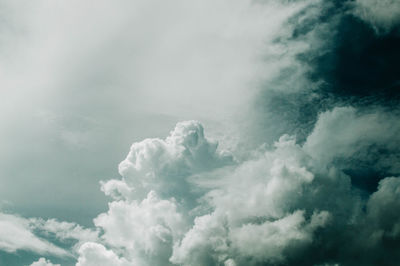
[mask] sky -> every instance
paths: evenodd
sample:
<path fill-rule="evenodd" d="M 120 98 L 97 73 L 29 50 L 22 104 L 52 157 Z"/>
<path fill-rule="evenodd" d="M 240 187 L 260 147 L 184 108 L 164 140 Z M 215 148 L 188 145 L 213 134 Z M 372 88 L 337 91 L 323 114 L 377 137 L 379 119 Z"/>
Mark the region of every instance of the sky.
<path fill-rule="evenodd" d="M 400 258 L 400 2 L 395 0 L 169 0 L 71 1 L 55 0 L 0 0 L 0 266 L 155 266 L 182 265 L 186 266 L 349 265 L 398 265 Z"/>

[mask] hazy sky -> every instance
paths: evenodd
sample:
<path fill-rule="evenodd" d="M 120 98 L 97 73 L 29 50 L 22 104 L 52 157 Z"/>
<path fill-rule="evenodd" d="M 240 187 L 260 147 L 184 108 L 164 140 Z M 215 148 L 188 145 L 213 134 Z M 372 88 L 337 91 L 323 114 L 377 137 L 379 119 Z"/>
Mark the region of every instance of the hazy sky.
<path fill-rule="evenodd" d="M 0 0 L 0 265 L 65 266 L 225 265 L 396 265 L 400 258 L 400 79 L 400 3 L 395 0 L 260 0 L 202 0 L 67 1 L 55 0 L 22 1 Z"/>

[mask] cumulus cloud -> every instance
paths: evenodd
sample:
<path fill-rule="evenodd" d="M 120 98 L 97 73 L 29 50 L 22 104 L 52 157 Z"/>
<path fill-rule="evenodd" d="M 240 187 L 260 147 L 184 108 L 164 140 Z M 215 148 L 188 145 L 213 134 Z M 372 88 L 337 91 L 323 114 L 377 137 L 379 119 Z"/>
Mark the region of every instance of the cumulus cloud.
<path fill-rule="evenodd" d="M 352 185 L 352 177 L 346 174 L 337 157 L 352 158 L 357 156 L 357 145 L 387 144 L 395 136 L 397 128 L 387 125 L 378 114 L 358 114 L 354 108 L 338 108 L 321 114 L 312 133 L 303 145 L 297 144 L 294 137 L 284 135 L 271 147 L 265 147 L 240 162 L 217 151 L 216 144 L 205 138 L 202 126 L 197 122 L 192 121 L 180 123 L 165 140 L 155 139 L 133 144 L 128 156 L 120 165 L 122 180 L 113 180 L 103 184 L 103 191 L 111 195 L 114 190 L 118 192 L 110 203 L 108 212 L 100 215 L 94 220 L 95 225 L 103 232 L 93 254 L 93 258 L 80 251 L 79 262 L 89 263 L 102 256 L 106 256 L 118 264 L 128 263 L 142 265 L 260 265 L 272 265 L 297 262 L 301 265 L 343 262 L 352 263 L 346 255 L 373 249 L 377 255 L 371 261 L 379 260 L 384 253 L 383 242 L 388 238 L 397 239 L 399 232 L 398 217 L 392 213 L 398 206 L 397 178 L 384 178 L 374 194 L 366 198 Z M 195 204 L 190 208 L 183 202 L 171 197 L 177 191 L 176 180 L 198 190 L 189 191 L 185 196 L 191 196 Z M 354 239 L 356 232 L 369 240 L 363 243 Z M 140 198 L 141 193 L 134 195 L 137 188 L 144 189 L 149 193 Z M 381 124 L 381 132 L 370 132 L 366 130 Z M 338 249 L 338 256 L 325 256 L 333 249 Z M 348 241 L 350 247 L 340 247 L 341 241 Z M 360 227 L 355 231 L 347 231 L 342 228 Z M 378 138 L 384 131 L 387 137 Z M 170 178 L 170 182 L 163 182 L 165 177 Z M 164 185 L 158 188 L 157 181 Z M 303 254 L 312 254 L 307 259 Z M 319 251 L 313 253 L 316 247 Z"/>
<path fill-rule="evenodd" d="M 51 263 L 51 261 L 44 258 L 41 258 L 37 261 L 33 262 L 30 266 L 60 266 L 60 264 L 55 264 Z"/>
<path fill-rule="evenodd" d="M 172 253 L 173 246 L 190 227 L 190 223 L 193 218 L 189 215 L 190 210 L 196 206 L 196 199 L 201 195 L 197 188 L 188 181 L 189 177 L 211 171 L 234 163 L 232 156 L 218 149 L 218 143 L 205 137 L 203 126 L 198 121 L 185 121 L 177 124 L 175 128 L 166 139 L 148 139 L 133 144 L 126 159 L 120 163 L 119 168 L 122 180 L 111 180 L 107 182 L 102 182 L 102 190 L 115 200 L 109 204 L 109 209 L 107 213 L 100 214 L 94 221 L 95 225 L 103 231 L 101 239 L 110 246 L 121 251 L 129 261 L 137 260 L 144 260 L 153 265 L 166 265 Z"/>
<path fill-rule="evenodd" d="M 285 136 L 276 143 L 274 148 L 259 155 L 255 158 L 244 162 L 220 180 L 215 182 L 215 187 L 205 197 L 214 210 L 212 213 L 196 218 L 193 227 L 175 247 L 171 261 L 178 264 L 191 265 L 201 265 L 222 263 L 227 260 L 231 260 L 240 265 L 255 265 L 259 263 L 281 263 L 286 260 L 284 253 L 291 249 L 299 249 L 310 244 L 313 240 L 313 235 L 315 231 L 328 225 L 338 212 L 332 205 L 341 206 L 342 201 L 329 199 L 326 195 L 333 192 L 348 199 L 350 186 L 348 177 L 321 169 L 315 169 L 312 164 L 310 158 L 292 138 Z M 351 207 L 346 215 L 351 217 Z M 356 204 L 357 198 L 352 200 Z"/>
<path fill-rule="evenodd" d="M 316 159 L 328 163 L 336 159 L 340 159 L 344 160 L 355 159 L 363 160 L 378 167 L 388 169 L 395 172 L 400 171 L 397 157 L 399 150 L 400 140 L 399 136 L 400 132 L 400 127 L 397 122 L 399 117 L 394 113 L 390 113 L 379 110 L 371 110 L 363 112 L 351 107 L 340 107 L 321 114 L 312 132 L 307 138 L 304 148 Z M 374 149 L 386 149 L 387 153 L 380 152 L 378 158 L 373 156 L 379 153 L 373 153 Z"/>
<path fill-rule="evenodd" d="M 185 121 L 177 124 L 175 128 L 165 140 L 159 139 L 148 139 L 133 144 L 126 159 L 119 164 L 119 172 L 124 179 L 125 184 L 118 181 L 112 180 L 107 183 L 103 183 L 103 189 L 106 193 L 111 195 L 120 194 L 126 196 L 132 190 L 131 195 L 140 195 L 140 192 L 148 193 L 151 190 L 168 197 L 174 196 L 178 200 L 190 200 L 190 187 L 186 180 L 190 176 L 194 174 L 224 166 L 232 163 L 232 157 L 228 154 L 217 150 L 218 144 L 210 139 L 205 138 L 203 126 L 198 121 Z"/>
<path fill-rule="evenodd" d="M 283 250 L 289 247 L 292 248 L 297 245 L 306 244 L 312 241 L 312 234 L 314 230 L 321 226 L 324 226 L 329 216 L 328 212 L 317 213 L 313 215 L 310 221 L 306 223 L 303 211 L 296 211 L 296 212 L 273 222 L 266 222 L 262 224 L 247 224 L 232 231 L 232 237 L 235 247 L 238 251 L 240 256 L 253 258 L 254 261 L 276 263 L 284 260 Z"/>
<path fill-rule="evenodd" d="M 167 262 L 171 252 L 171 246 L 182 234 L 185 227 L 184 218 L 177 210 L 176 203 L 172 200 L 160 200 L 154 191 L 150 191 L 146 198 L 139 203 L 135 201 L 131 202 L 123 201 L 115 201 L 110 203 L 108 212 L 100 215 L 94 220 L 95 225 L 103 230 L 102 239 L 109 245 L 118 249 L 126 250 L 126 257 L 139 258 L 143 256 L 150 260 L 155 259 L 160 260 L 157 265 L 162 264 Z"/>
<path fill-rule="evenodd" d="M 215 213 L 196 218 L 194 227 L 189 231 L 178 246 L 175 246 L 173 255 L 170 260 L 176 264 L 191 265 L 218 265 L 218 263 L 233 264 L 240 263 L 237 265 L 259 263 L 261 262 L 278 263 L 284 260 L 283 251 L 289 246 L 300 245 L 312 241 L 312 233 L 314 229 L 324 224 L 326 219 L 329 214 L 325 212 L 314 216 L 310 222 L 306 224 L 303 211 L 297 211 L 276 221 L 267 221 L 263 223 L 252 223 L 242 224 L 241 226 L 230 224 L 227 220 Z M 322 223 L 315 222 L 319 219 Z"/>
<path fill-rule="evenodd" d="M 125 258 L 120 258 L 112 251 L 106 249 L 103 245 L 90 242 L 86 242 L 88 243 L 83 244 L 79 250 L 80 256 L 76 265 L 77 266 L 109 266 L 113 265 L 118 266 L 132 266 L 136 264 L 129 263 Z"/>

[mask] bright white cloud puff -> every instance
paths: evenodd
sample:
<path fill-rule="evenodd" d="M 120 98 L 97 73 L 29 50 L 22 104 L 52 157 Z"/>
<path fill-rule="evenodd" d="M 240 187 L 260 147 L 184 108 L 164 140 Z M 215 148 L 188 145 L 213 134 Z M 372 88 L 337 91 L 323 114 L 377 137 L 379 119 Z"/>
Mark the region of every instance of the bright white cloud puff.
<path fill-rule="evenodd" d="M 51 261 L 44 258 L 41 258 L 37 261 L 33 262 L 30 266 L 60 266 L 60 264 L 55 264 L 51 263 Z"/>

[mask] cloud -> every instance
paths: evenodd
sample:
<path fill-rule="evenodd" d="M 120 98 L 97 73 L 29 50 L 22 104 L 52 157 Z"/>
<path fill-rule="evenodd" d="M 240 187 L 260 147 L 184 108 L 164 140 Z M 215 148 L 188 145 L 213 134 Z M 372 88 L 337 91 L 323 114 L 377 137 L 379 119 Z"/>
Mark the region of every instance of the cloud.
<path fill-rule="evenodd" d="M 179 123 L 167 139 L 149 139 L 132 145 L 129 155 L 120 165 L 122 179 L 103 183 L 103 191 L 112 196 L 108 212 L 100 215 L 93 222 L 103 232 L 98 243 L 109 247 L 108 252 L 103 246 L 101 253 L 106 253 L 113 259 L 140 265 L 167 265 L 171 264 L 192 265 L 270 265 L 296 262 L 300 265 L 332 263 L 353 263 L 352 254 L 368 250 L 376 255 L 370 256 L 371 264 L 387 255 L 396 258 L 395 254 L 384 248 L 384 241 L 396 241 L 399 233 L 398 217 L 392 214 L 398 203 L 397 178 L 386 178 L 380 181 L 377 191 L 370 195 L 365 196 L 354 186 L 353 177 L 346 174 L 344 165 L 337 158 L 367 160 L 371 158 L 362 152 L 367 146 L 374 145 L 390 146 L 396 138 L 397 127 L 391 123 L 397 118 L 384 112 L 362 113 L 348 106 L 321 113 L 313 130 L 304 144 L 298 144 L 293 136 L 284 135 L 271 147 L 265 147 L 253 152 L 249 157 L 239 160 L 218 151 L 216 143 L 206 139 L 202 125 L 193 121 Z M 183 198 L 192 198 L 193 205 L 187 205 L 180 195 L 176 180 L 190 189 Z M 357 233 L 369 240 L 362 243 L 354 238 Z M 398 149 L 392 149 L 389 153 L 397 157 Z M 375 162 L 378 169 L 385 168 L 381 162 Z M 326 256 L 336 249 L 338 255 Z M 368 255 L 362 261 L 369 266 Z M 349 246 L 341 247 L 342 242 L 347 242 Z M 142 196 L 141 189 L 149 193 Z M 163 178 L 171 178 L 167 183 Z"/>
<path fill-rule="evenodd" d="M 180 244 L 174 248 L 174 253 L 170 260 L 176 264 L 191 265 L 202 265 L 223 263 L 228 264 L 236 263 L 235 260 L 241 265 L 245 263 L 252 265 L 261 262 L 279 263 L 284 259 L 282 251 L 289 246 L 300 245 L 312 241 L 312 233 L 318 226 L 323 226 L 329 215 L 327 211 L 313 216 L 309 224 L 305 222 L 303 211 L 297 211 L 292 214 L 272 222 L 267 221 L 260 224 L 252 223 L 244 224 L 241 226 L 229 224 L 225 219 L 215 213 L 196 218 L 194 227 L 187 233 Z M 249 258 L 247 261 L 243 258 Z"/>
<path fill-rule="evenodd" d="M 115 200 L 109 204 L 109 211 L 100 215 L 94 220 L 95 225 L 104 232 L 102 236 L 103 241 L 114 248 L 123 249 L 129 261 L 136 260 L 145 260 L 153 265 L 165 265 L 172 253 L 173 246 L 182 236 L 185 230 L 189 227 L 191 219 L 188 212 L 197 205 L 196 201 L 200 194 L 188 179 L 194 175 L 199 175 L 234 163 L 231 155 L 217 149 L 218 143 L 205 137 L 203 126 L 198 121 L 185 121 L 177 124 L 175 128 L 165 140 L 159 139 L 148 139 L 133 144 L 126 159 L 120 163 L 119 170 L 123 180 L 111 180 L 107 182 L 102 182 L 102 190 Z"/>
<path fill-rule="evenodd" d="M 99 265 L 109 266 L 113 265 L 118 266 L 128 266 L 136 265 L 129 263 L 125 258 L 120 258 L 112 251 L 108 250 L 100 244 L 90 242 L 86 242 L 88 243 L 83 244 L 79 250 L 80 256 L 76 266 L 101 266 Z"/>
<path fill-rule="evenodd" d="M 101 182 L 101 190 L 111 198 L 107 208 L 93 220 L 94 228 L 86 228 L 75 223 L 33 218 L 28 219 L 6 214 L 0 215 L 0 248 L 7 252 L 26 250 L 39 254 L 62 256 L 70 253 L 77 256 L 77 266 L 98 265 L 163 265 L 250 265 L 394 265 L 399 259 L 400 236 L 399 199 L 400 150 L 398 100 L 397 45 L 397 4 L 389 1 L 348 1 L 336 2 L 319 0 L 291 1 L 205 1 L 195 4 L 177 0 L 168 3 L 138 0 L 130 3 L 95 2 L 96 8 L 86 3 L 58 3 L 46 1 L 28 5 L 17 15 L 17 6 L 0 2 L 9 11 L 4 21 L 14 23 L 16 28 L 0 28 L 1 32 L 10 37 L 0 39 L 4 47 L 0 75 L 6 91 L 3 98 L 11 102 L 3 105 L 1 115 L 10 115 L 2 136 L 14 136 L 13 132 L 21 132 L 38 145 L 37 138 L 56 139 L 50 157 L 58 162 L 63 156 L 59 148 L 63 145 L 73 150 L 94 147 L 105 152 L 88 152 L 92 168 L 104 175 L 102 159 L 120 158 L 106 148 L 113 147 L 121 128 L 134 135 L 125 138 L 134 140 L 125 159 L 117 166 L 121 177 Z M 208 131 L 196 120 L 179 122 L 166 138 L 154 137 L 136 141 L 149 125 L 144 114 L 156 114 L 155 122 L 169 120 L 203 118 Z M 18 162 L 37 164 L 25 159 L 26 147 L 21 140 L 18 145 L 8 144 Z M 79 186 L 89 179 L 74 179 L 69 168 L 65 184 Z M 35 121 L 13 114 L 16 101 L 24 114 L 34 112 Z M 54 168 L 57 177 L 63 171 L 44 159 L 46 169 Z M 29 169 L 5 163 L 11 169 L 22 169 L 33 176 Z M 79 188 L 84 197 L 91 198 L 89 189 Z M 51 264 L 44 257 L 33 263 Z M 220 134 L 222 145 L 213 139 Z M 38 130 L 24 130 L 27 125 Z"/>
<path fill-rule="evenodd" d="M 160 265 L 167 262 L 171 252 L 171 244 L 181 236 L 185 227 L 185 221 L 183 216 L 178 212 L 176 203 L 172 200 L 161 200 L 154 191 L 150 191 L 146 198 L 140 202 L 116 201 L 110 203 L 108 212 L 100 215 L 94 220 L 95 225 L 103 231 L 102 239 L 110 246 L 119 249 L 124 250 L 127 256 L 137 258 L 145 257 L 150 260 L 161 260 L 156 265 Z"/>
<path fill-rule="evenodd" d="M 363 20 L 371 24 L 374 29 L 379 32 L 387 32 L 400 24 L 400 4 L 395 0 L 385 0 L 381 1 L 375 0 L 356 0 L 353 5 L 354 5 L 354 14 Z"/>
<path fill-rule="evenodd" d="M 58 256 L 68 256 L 70 253 L 63 249 L 58 247 L 51 243 L 34 235 L 30 228 L 29 220 L 16 216 L 10 214 L 0 213 L 0 249 L 7 252 L 15 252 L 18 250 L 22 250 L 31 251 L 40 254 L 50 254 Z"/>
<path fill-rule="evenodd" d="M 77 265 L 230 265 L 269 265 L 298 263 L 299 265 L 333 263 L 354 263 L 354 253 L 369 252 L 362 260 L 365 265 L 371 265 L 387 256 L 396 260 L 397 255 L 384 247 L 389 242 L 397 244 L 400 233 L 400 221 L 396 211 L 399 200 L 398 177 L 382 178 L 373 194 L 362 194 L 354 183 L 353 176 L 346 174 L 347 160 L 370 160 L 375 150 L 364 153 L 366 148 L 372 145 L 386 147 L 390 158 L 398 155 L 398 150 L 391 146 L 397 138 L 397 128 L 392 122 L 396 119 L 395 115 L 375 110 L 366 113 L 350 107 L 340 107 L 320 114 L 313 130 L 304 144 L 297 143 L 294 136 L 284 135 L 271 146 L 263 146 L 246 157 L 239 158 L 218 149 L 218 143 L 207 138 L 202 125 L 196 121 L 179 122 L 166 139 L 148 139 L 133 144 L 126 159 L 120 164 L 121 179 L 114 179 L 102 183 L 103 192 L 112 197 L 107 210 L 94 219 L 95 229 L 88 229 L 74 223 L 33 218 L 26 219 L 11 215 L 2 214 L 4 232 L 0 238 L 5 251 L 29 250 L 35 253 L 64 256 L 69 253 L 49 242 L 45 238 L 57 240 L 78 256 Z M 374 162 L 377 169 L 386 168 L 382 161 Z M 359 241 L 356 235 L 362 236 L 365 241 Z M 342 248 L 342 242 L 349 243 Z"/>
<path fill-rule="evenodd" d="M 397 175 L 400 171 L 399 159 L 400 153 L 399 147 L 400 143 L 400 128 L 397 122 L 399 119 L 397 112 L 390 112 L 374 107 L 368 110 L 358 110 L 352 107 L 337 107 L 330 111 L 320 114 L 319 118 L 312 133 L 307 137 L 304 148 L 318 163 L 326 165 L 334 165 L 339 169 L 343 170 L 346 174 L 350 175 L 352 183 L 359 188 L 370 192 L 374 192 L 378 185 L 379 180 L 386 176 L 393 175 Z"/>
<path fill-rule="evenodd" d="M 177 264 L 192 265 L 218 264 L 227 261 L 233 261 L 239 265 L 257 265 L 257 263 L 268 263 L 272 264 L 281 263 L 287 260 L 287 253 L 299 249 L 304 249 L 310 246 L 314 238 L 314 233 L 322 228 L 341 223 L 340 219 L 350 219 L 354 214 L 353 210 L 357 206 L 358 198 L 351 195 L 349 178 L 333 169 L 328 170 L 323 167 L 316 168 L 310 156 L 303 151 L 302 147 L 296 144 L 293 138 L 284 135 L 273 149 L 259 154 L 254 158 L 240 164 L 232 171 L 228 171 L 224 177 L 215 177 L 214 187 L 204 198 L 214 210 L 211 214 L 196 217 L 193 228 L 188 231 L 181 241 L 175 245 L 171 261 Z M 341 195 L 332 199 L 326 195 Z M 354 203 L 343 207 L 349 201 Z"/>
<path fill-rule="evenodd" d="M 151 189 L 163 196 L 178 198 L 176 199 L 190 201 L 190 188 L 186 178 L 194 174 L 199 173 L 221 167 L 232 163 L 232 157 L 228 154 L 217 150 L 218 144 L 211 140 L 205 138 L 203 126 L 198 121 L 185 121 L 177 124 L 175 128 L 165 140 L 159 139 L 147 139 L 143 141 L 132 144 L 130 151 L 126 159 L 119 164 L 119 172 L 123 177 L 126 184 L 121 183 L 113 180 L 108 183 L 103 183 L 103 190 L 108 194 L 113 194 L 113 190 L 125 195 L 131 190 L 135 193 L 130 194 L 139 196 L 141 192 L 148 193 Z"/>
<path fill-rule="evenodd" d="M 394 113 L 390 113 L 379 110 L 370 110 L 366 112 L 360 112 L 354 108 L 350 107 L 340 107 L 321 114 L 312 133 L 307 138 L 304 148 L 316 159 L 328 163 L 339 158 L 346 159 L 350 158 L 354 159 L 357 158 L 367 160 L 371 154 L 366 154 L 366 147 L 374 145 L 379 147 L 388 149 L 388 155 L 380 153 L 380 157 L 377 162 L 370 162 L 376 164 L 385 164 L 385 157 L 390 156 L 398 152 L 400 127 L 396 123 L 398 116 Z M 381 167 L 392 167 L 394 172 L 399 170 L 395 160 L 394 161 Z"/>
<path fill-rule="evenodd" d="M 77 247 L 84 242 L 91 241 L 98 241 L 99 231 L 85 228 L 78 224 L 70 222 L 60 221 L 53 219 L 31 218 L 29 220 L 30 224 L 30 228 L 36 232 L 36 234 L 42 234 L 44 237 L 49 238 L 53 237 L 58 240 L 62 242 L 67 242 L 69 241 L 76 242 L 75 247 Z"/>
<path fill-rule="evenodd" d="M 307 244 L 313 240 L 313 231 L 319 227 L 324 226 L 329 217 L 329 212 L 324 211 L 324 212 L 313 214 L 310 221 L 306 223 L 304 216 L 304 212 L 300 211 L 296 211 L 296 212 L 278 220 L 271 222 L 267 222 L 260 224 L 246 224 L 239 228 L 232 230 L 231 237 L 235 246 L 239 253 L 239 256 L 247 257 L 251 257 L 253 261 L 267 262 L 272 263 L 278 263 L 283 260 L 285 260 L 283 253 L 284 249 L 293 248 L 298 245 Z"/>
<path fill-rule="evenodd" d="M 51 263 L 51 261 L 44 258 L 41 258 L 37 261 L 33 262 L 30 266 L 60 266 L 60 264 L 55 264 Z"/>

